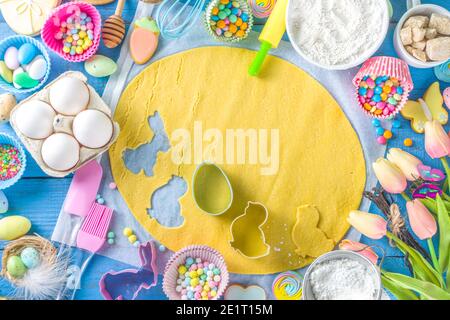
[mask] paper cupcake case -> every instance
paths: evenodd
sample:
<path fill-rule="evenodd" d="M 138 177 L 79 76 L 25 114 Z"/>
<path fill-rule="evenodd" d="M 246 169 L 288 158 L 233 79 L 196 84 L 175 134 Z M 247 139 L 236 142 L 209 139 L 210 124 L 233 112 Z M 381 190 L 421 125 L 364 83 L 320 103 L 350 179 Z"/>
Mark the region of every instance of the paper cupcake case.
<path fill-rule="evenodd" d="M 219 41 L 231 43 L 236 43 L 247 38 L 253 27 L 254 20 L 252 11 L 247 2 L 247 1 L 238 0 L 241 6 L 240 8 L 247 14 L 249 19 L 247 23 L 248 27 L 246 31 L 244 36 L 241 38 L 234 36 L 228 38 L 224 36 L 219 36 L 212 30 L 209 24 L 210 19 L 211 21 L 212 10 L 214 6 L 221 2 L 218 0 L 212 0 L 208 5 L 205 11 L 204 22 L 206 28 L 209 34 L 215 39 Z"/>
<path fill-rule="evenodd" d="M 0 180 L 0 190 L 3 190 L 13 185 L 18 181 L 19 181 L 23 174 L 25 170 L 26 166 L 26 157 L 25 152 L 21 145 L 17 140 L 10 136 L 6 134 L 1 133 L 0 136 L 0 144 L 8 144 L 18 149 L 19 153 L 19 158 L 21 162 L 21 168 L 19 172 L 12 178 L 7 180 Z"/>
<path fill-rule="evenodd" d="M 100 43 L 102 22 L 100 14 L 94 6 L 83 2 L 68 2 L 56 8 L 46 21 L 41 31 L 41 36 L 45 44 L 62 58 L 70 62 L 81 62 L 86 60 L 93 56 L 98 50 Z M 62 51 L 63 47 L 63 41 L 55 39 L 55 35 L 59 30 L 59 26 L 57 22 L 64 20 L 73 13 L 70 9 L 74 6 L 78 7 L 81 11 L 86 13 L 92 20 L 94 27 L 93 33 L 94 35 L 93 44 L 87 51 L 82 54 L 71 55 Z"/>
<path fill-rule="evenodd" d="M 66 171 L 57 171 L 46 165 L 41 156 L 41 149 L 45 139 L 38 140 L 29 138 L 21 133 L 16 124 L 16 112 L 23 104 L 33 100 L 39 100 L 50 104 L 49 97 L 49 90 L 51 86 L 61 78 L 69 76 L 77 78 L 85 82 L 90 92 L 90 100 L 86 110 L 92 109 L 101 111 L 107 115 L 112 119 L 111 109 L 106 104 L 94 89 L 87 83 L 87 79 L 81 72 L 70 71 L 62 74 L 57 78 L 51 82 L 40 91 L 25 99 L 15 106 L 11 113 L 10 123 L 15 132 L 42 170 L 47 174 L 53 177 L 62 178 L 74 172 L 88 162 L 96 158 L 108 150 L 113 143 L 117 140 L 120 132 L 120 128 L 118 124 L 113 121 L 113 135 L 109 143 L 101 148 L 93 149 L 82 146 L 81 145 L 79 161 L 75 167 Z"/>
<path fill-rule="evenodd" d="M 366 61 L 353 79 L 353 83 L 356 89 L 355 92 L 355 97 L 357 102 L 360 107 L 368 116 L 380 119 L 391 119 L 399 113 L 408 100 L 410 92 L 412 91 L 414 87 L 410 71 L 408 65 L 403 61 L 397 58 L 382 56 L 380 57 L 375 57 L 371 58 Z M 358 91 L 359 85 L 363 78 L 368 75 L 384 76 L 385 75 L 396 78 L 400 81 L 401 86 L 404 91 L 402 99 L 396 107 L 395 111 L 388 115 L 375 115 L 366 110 L 359 101 L 358 96 L 359 98 Z"/>
<path fill-rule="evenodd" d="M 0 77 L 0 87 L 6 91 L 10 92 L 14 94 L 24 94 L 31 93 L 41 88 L 45 84 L 48 79 L 50 73 L 51 67 L 51 63 L 49 55 L 44 45 L 43 45 L 38 41 L 28 36 L 22 36 L 18 35 L 16 36 L 11 36 L 7 38 L 0 42 L 0 60 L 4 60 L 4 56 L 5 52 L 8 48 L 13 46 L 19 49 L 20 46 L 24 44 L 29 43 L 35 46 L 47 62 L 47 69 L 44 78 L 41 79 L 39 84 L 33 88 L 25 89 L 16 89 L 13 84 L 7 83 L 4 79 Z"/>
<path fill-rule="evenodd" d="M 170 300 L 181 300 L 181 294 L 176 291 L 178 275 L 178 267 L 185 263 L 186 258 L 191 257 L 196 258 L 200 258 L 204 261 L 208 261 L 216 265 L 221 270 L 221 281 L 216 294 L 217 295 L 210 300 L 217 300 L 223 295 L 228 285 L 229 280 L 229 276 L 224 258 L 219 252 L 207 246 L 189 246 L 175 253 L 166 264 L 163 281 L 163 291 Z"/>

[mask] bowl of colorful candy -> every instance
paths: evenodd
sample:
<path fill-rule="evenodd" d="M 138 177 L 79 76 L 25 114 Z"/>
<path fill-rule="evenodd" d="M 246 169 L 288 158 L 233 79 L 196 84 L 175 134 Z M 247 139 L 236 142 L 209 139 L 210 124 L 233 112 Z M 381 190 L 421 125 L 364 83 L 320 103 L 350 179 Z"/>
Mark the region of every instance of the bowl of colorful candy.
<path fill-rule="evenodd" d="M 166 265 L 163 282 L 163 291 L 170 300 L 216 300 L 222 296 L 228 284 L 229 277 L 226 265 L 224 259 L 220 253 L 210 247 L 204 246 L 189 246 L 179 251 L 172 256 Z"/>
<path fill-rule="evenodd" d="M 253 16 L 246 0 L 212 0 L 206 9 L 205 18 L 205 22 L 207 30 L 215 39 L 226 42 L 237 42 L 246 38 L 252 29 L 253 23 Z"/>
<path fill-rule="evenodd" d="M 20 179 L 24 172 L 26 167 L 26 158 L 24 150 L 19 142 L 12 137 L 6 134 L 0 134 L 0 190 L 6 189 L 16 183 Z"/>
<path fill-rule="evenodd" d="M 356 97 L 359 105 L 366 114 L 372 117 L 380 119 L 392 119 L 398 114 L 408 100 L 409 94 L 413 88 L 413 83 L 408 65 L 403 61 L 399 59 L 391 57 L 374 57 L 366 61 L 353 80 L 353 83 L 356 88 Z"/>
<path fill-rule="evenodd" d="M 46 21 L 41 32 L 41 36 L 45 44 L 53 51 L 66 60 L 72 62 L 81 62 L 86 60 L 93 56 L 98 49 L 100 43 L 101 27 L 101 17 L 97 9 L 93 6 L 87 3 L 79 2 L 70 2 L 56 8 L 51 15 Z"/>
<path fill-rule="evenodd" d="M 0 87 L 5 90 L 17 94 L 26 94 L 37 90 L 42 87 L 47 80 L 49 76 L 51 65 L 49 56 L 44 46 L 36 40 L 27 36 L 10 36 L 0 42 Z"/>

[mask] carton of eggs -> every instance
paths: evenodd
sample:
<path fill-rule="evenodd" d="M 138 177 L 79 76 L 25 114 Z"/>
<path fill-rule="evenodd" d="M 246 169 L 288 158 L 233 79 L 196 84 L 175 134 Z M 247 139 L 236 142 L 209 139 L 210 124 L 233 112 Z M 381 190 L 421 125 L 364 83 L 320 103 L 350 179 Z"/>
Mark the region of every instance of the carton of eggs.
<path fill-rule="evenodd" d="M 113 122 L 110 109 L 92 87 L 86 83 L 86 78 L 81 72 L 66 72 L 60 76 L 40 91 L 17 105 L 11 112 L 11 125 L 33 157 L 43 170 L 52 177 L 64 177 L 107 150 L 115 141 L 119 135 L 120 129 L 117 123 Z"/>

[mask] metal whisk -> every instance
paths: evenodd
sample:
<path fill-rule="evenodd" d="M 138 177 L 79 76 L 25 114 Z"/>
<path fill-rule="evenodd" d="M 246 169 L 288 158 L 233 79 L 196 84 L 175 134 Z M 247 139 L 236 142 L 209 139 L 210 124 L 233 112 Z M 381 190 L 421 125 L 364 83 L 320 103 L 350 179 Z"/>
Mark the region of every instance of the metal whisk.
<path fill-rule="evenodd" d="M 160 30 L 161 36 L 166 39 L 175 39 L 180 37 L 186 33 L 197 21 L 201 15 L 203 7 L 205 6 L 206 0 L 164 0 L 158 7 L 155 19 Z"/>

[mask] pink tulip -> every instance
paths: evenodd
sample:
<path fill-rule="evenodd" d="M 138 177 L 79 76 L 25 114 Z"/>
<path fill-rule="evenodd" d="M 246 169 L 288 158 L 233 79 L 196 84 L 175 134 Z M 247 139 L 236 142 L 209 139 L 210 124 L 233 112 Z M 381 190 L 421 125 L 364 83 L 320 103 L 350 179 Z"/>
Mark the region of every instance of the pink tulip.
<path fill-rule="evenodd" d="M 389 161 L 383 158 L 379 158 L 372 166 L 375 174 L 384 190 L 386 190 L 388 193 L 397 194 L 403 193 L 407 187 L 407 180 L 405 176 L 402 172 L 396 165 Z"/>
<path fill-rule="evenodd" d="M 429 156 L 434 159 L 445 157 L 450 154 L 450 138 L 445 131 L 441 124 L 436 120 L 426 122 L 425 127 L 425 148 Z"/>
<path fill-rule="evenodd" d="M 416 199 L 415 200 L 407 202 L 406 206 L 411 227 L 415 234 L 422 240 L 432 238 L 436 234 L 437 230 L 437 225 L 436 221 L 428 209 L 424 206 L 420 200 Z"/>
<path fill-rule="evenodd" d="M 370 238 L 376 240 L 380 239 L 386 235 L 387 229 L 387 222 L 380 216 L 360 211 L 351 211 L 347 219 L 348 223 L 349 223 L 356 229 L 361 233 Z"/>
<path fill-rule="evenodd" d="M 364 244 L 346 239 L 345 239 L 340 242 L 339 247 L 342 250 L 352 251 L 360 254 L 364 256 L 369 259 L 372 263 L 376 265 L 378 261 L 378 256 L 371 248 Z"/>
<path fill-rule="evenodd" d="M 420 178 L 420 173 L 417 167 L 422 164 L 422 161 L 416 157 L 412 155 L 407 152 L 397 148 L 393 148 L 389 150 L 387 155 L 387 159 L 398 167 L 409 181 L 414 181 Z"/>

